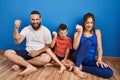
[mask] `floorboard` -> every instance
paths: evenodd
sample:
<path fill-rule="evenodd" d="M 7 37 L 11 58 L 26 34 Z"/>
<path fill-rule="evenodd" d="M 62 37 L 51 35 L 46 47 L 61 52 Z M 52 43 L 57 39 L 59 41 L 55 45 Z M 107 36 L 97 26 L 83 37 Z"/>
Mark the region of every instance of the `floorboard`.
<path fill-rule="evenodd" d="M 21 69 L 17 71 L 13 71 L 11 68 L 11 66 L 14 64 L 10 62 L 1 54 L 0 55 L 0 80 L 120 80 L 120 62 L 118 61 L 113 61 L 115 60 L 111 61 L 107 60 L 105 62 L 113 69 L 114 73 L 113 77 L 109 79 L 106 79 L 95 76 L 91 74 L 88 74 L 88 78 L 86 79 L 82 79 L 78 77 L 72 72 L 66 71 L 68 70 L 64 71 L 63 75 L 59 75 L 58 76 L 57 71 L 60 69 L 56 67 L 38 67 L 38 71 L 29 75 L 25 77 L 19 75 L 19 74 L 23 69 L 22 67 Z"/>

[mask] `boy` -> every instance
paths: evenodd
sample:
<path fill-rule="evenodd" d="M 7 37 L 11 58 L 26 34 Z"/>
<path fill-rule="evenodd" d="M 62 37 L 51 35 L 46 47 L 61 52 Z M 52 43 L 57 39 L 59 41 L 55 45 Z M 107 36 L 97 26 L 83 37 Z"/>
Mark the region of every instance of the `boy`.
<path fill-rule="evenodd" d="M 53 39 L 50 46 L 52 47 L 50 48 L 54 48 L 54 52 L 59 60 L 65 65 L 63 66 L 65 66 L 70 69 L 68 70 L 71 71 L 73 67 L 74 63 L 68 59 L 67 59 L 69 55 L 70 49 L 72 49 L 72 42 L 71 38 L 67 37 L 68 31 L 67 26 L 64 24 L 60 24 L 58 30 L 58 37 L 56 32 L 51 33 L 53 34 Z M 51 61 L 53 62 L 45 65 L 46 66 L 57 66 L 58 64 L 53 61 Z"/>

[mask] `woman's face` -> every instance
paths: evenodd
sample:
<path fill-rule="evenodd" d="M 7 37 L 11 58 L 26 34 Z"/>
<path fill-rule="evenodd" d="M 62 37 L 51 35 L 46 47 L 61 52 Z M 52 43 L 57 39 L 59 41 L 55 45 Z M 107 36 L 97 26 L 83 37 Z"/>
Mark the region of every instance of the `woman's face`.
<path fill-rule="evenodd" d="M 93 29 L 94 23 L 92 18 L 90 16 L 85 22 L 85 30 L 90 31 Z"/>

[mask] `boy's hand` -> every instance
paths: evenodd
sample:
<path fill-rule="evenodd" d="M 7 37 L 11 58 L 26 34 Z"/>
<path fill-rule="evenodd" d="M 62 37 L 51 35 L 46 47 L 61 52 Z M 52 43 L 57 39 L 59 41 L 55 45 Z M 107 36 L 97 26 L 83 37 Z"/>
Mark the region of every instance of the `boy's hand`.
<path fill-rule="evenodd" d="M 77 24 L 76 27 L 77 32 L 78 32 L 82 33 L 83 31 L 83 27 L 82 26 Z"/>
<path fill-rule="evenodd" d="M 18 29 L 19 28 L 21 24 L 21 20 L 15 20 L 15 28 Z"/>
<path fill-rule="evenodd" d="M 57 37 L 57 32 L 53 31 L 55 32 L 52 32 L 53 36 L 56 37 Z"/>

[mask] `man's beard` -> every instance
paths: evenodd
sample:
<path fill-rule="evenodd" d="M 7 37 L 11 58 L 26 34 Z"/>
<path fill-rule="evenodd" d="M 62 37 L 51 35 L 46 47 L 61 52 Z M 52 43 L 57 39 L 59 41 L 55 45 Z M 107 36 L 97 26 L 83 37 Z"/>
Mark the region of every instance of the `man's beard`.
<path fill-rule="evenodd" d="M 34 30 L 38 30 L 40 28 L 41 24 L 40 22 L 37 27 L 33 27 L 35 26 L 31 23 L 31 25 Z"/>

